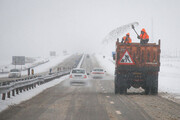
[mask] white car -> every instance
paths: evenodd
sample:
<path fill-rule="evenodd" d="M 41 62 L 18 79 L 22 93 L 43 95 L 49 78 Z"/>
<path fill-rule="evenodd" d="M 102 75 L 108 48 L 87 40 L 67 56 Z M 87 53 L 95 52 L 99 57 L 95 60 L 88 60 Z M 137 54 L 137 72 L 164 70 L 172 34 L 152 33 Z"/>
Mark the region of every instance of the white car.
<path fill-rule="evenodd" d="M 100 78 L 104 78 L 106 70 L 105 72 L 104 69 L 100 68 L 94 68 L 91 72 L 91 76 L 93 79 Z"/>
<path fill-rule="evenodd" d="M 20 78 L 21 76 L 21 71 L 18 69 L 11 69 L 8 76 L 10 78 Z"/>
<path fill-rule="evenodd" d="M 88 78 L 88 76 L 85 69 L 79 68 L 75 68 L 71 70 L 69 78 L 70 78 L 70 83 L 71 85 L 76 84 L 87 84 L 88 80 L 87 82 Z"/>

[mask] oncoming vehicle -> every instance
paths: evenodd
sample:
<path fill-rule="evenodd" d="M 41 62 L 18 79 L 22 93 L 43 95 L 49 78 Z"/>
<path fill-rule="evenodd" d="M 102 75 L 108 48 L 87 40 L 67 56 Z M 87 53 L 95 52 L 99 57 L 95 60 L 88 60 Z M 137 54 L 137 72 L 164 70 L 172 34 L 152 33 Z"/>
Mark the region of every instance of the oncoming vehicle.
<path fill-rule="evenodd" d="M 105 71 L 101 68 L 94 68 L 91 73 L 91 76 L 93 79 L 98 78 L 103 78 L 105 75 Z"/>
<path fill-rule="evenodd" d="M 21 76 L 21 71 L 18 69 L 11 69 L 8 76 L 10 78 L 20 78 Z"/>
<path fill-rule="evenodd" d="M 70 84 L 87 84 L 88 76 L 85 69 L 79 68 L 75 68 L 71 70 L 69 78 L 70 78 Z"/>

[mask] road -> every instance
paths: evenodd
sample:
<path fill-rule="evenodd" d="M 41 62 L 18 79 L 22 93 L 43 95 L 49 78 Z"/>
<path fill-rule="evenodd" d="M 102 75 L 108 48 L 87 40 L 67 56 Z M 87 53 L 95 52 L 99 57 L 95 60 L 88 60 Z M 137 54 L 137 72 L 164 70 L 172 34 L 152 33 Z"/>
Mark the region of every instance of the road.
<path fill-rule="evenodd" d="M 69 80 L 66 80 L 55 86 L 45 90 L 40 94 L 31 99 L 20 104 L 12 106 L 8 109 L 4 111 L 0 114 L 0 120 L 25 120 L 23 119 L 30 120 L 155 120 L 153 119 L 162 120 L 176 120 L 180 119 L 180 105 L 159 96 L 145 95 L 141 89 L 136 90 L 132 89 L 128 90 L 128 95 L 114 95 L 114 87 L 113 76 L 108 75 L 103 79 L 98 80 L 96 79 L 89 79 L 89 86 L 70 86 L 66 84 Z M 99 67 L 98 63 L 97 63 L 95 58 L 92 56 L 89 58 L 85 58 L 82 67 L 88 70 L 88 72 L 95 67 Z"/>

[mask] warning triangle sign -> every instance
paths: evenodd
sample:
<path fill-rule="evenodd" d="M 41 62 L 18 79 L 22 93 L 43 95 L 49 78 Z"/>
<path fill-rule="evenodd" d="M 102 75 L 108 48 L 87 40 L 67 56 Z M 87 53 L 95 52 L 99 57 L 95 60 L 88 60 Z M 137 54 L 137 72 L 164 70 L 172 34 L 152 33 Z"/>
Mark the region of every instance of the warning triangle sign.
<path fill-rule="evenodd" d="M 128 51 L 126 50 L 121 58 L 118 62 L 118 64 L 132 65 L 134 65 L 135 64 Z"/>

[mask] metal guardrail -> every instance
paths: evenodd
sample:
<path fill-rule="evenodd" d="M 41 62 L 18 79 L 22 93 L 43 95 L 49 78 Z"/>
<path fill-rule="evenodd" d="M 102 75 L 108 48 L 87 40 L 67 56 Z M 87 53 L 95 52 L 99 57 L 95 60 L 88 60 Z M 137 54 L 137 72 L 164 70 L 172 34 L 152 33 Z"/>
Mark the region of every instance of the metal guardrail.
<path fill-rule="evenodd" d="M 23 79 L 16 81 L 7 82 L 7 84 L 4 84 L 0 86 L 0 94 L 2 94 L 2 100 L 5 100 L 6 96 L 6 92 L 7 93 L 7 97 L 10 98 L 10 93 L 12 90 L 12 96 L 15 96 L 15 92 L 16 90 L 16 94 L 20 94 L 18 93 L 23 91 L 21 90 L 28 90 L 32 88 L 36 87 L 36 85 L 38 85 L 48 82 L 52 80 L 68 74 L 69 74 L 70 71 L 64 71 L 62 72 L 57 73 L 53 73 L 50 75 L 46 75 L 37 77 L 30 79 Z"/>
<path fill-rule="evenodd" d="M 24 80 L 33 79 L 37 77 L 40 77 L 40 75 L 31 75 L 33 76 L 28 76 L 24 78 L 17 78 L 16 80 L 6 81 L 0 82 L 0 87 L 3 86 L 10 84 L 14 82 L 23 81 Z"/>

